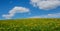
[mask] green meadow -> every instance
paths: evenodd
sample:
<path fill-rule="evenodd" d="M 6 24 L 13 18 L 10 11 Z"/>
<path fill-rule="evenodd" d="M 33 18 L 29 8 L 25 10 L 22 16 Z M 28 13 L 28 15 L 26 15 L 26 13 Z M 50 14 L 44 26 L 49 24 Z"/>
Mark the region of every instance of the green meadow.
<path fill-rule="evenodd" d="M 0 20 L 0 31 L 60 31 L 60 18 L 29 18 L 27 19 L 16 19 L 4 20 Z"/>

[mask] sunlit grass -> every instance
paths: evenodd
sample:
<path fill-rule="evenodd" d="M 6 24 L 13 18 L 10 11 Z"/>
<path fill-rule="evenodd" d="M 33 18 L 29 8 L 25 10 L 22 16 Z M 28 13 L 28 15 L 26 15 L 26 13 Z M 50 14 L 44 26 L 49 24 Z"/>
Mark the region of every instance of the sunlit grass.
<path fill-rule="evenodd" d="M 0 31 L 60 31 L 60 18 L 32 18 L 28 19 L 20 19 L 10 20 L 6 20 L 0 21 Z"/>

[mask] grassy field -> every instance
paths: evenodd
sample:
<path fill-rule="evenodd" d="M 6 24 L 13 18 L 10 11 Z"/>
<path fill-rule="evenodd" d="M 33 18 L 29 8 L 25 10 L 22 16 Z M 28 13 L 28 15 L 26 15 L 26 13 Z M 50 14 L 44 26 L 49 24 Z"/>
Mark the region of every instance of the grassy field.
<path fill-rule="evenodd" d="M 28 19 L 16 19 L 12 20 L 14 19 L 8 20 L 0 20 L 0 31 L 60 31 L 60 18 L 47 18 L 49 19 L 45 18 L 32 18 Z"/>

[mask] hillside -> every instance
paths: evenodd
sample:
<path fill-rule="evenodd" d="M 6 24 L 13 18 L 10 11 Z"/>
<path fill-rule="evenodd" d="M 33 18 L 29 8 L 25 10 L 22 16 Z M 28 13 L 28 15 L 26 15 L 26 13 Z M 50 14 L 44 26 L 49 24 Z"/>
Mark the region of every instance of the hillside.
<path fill-rule="evenodd" d="M 0 31 L 60 31 L 60 18 L 31 18 L 29 19 L 18 19 L 6 20 L 0 20 Z"/>

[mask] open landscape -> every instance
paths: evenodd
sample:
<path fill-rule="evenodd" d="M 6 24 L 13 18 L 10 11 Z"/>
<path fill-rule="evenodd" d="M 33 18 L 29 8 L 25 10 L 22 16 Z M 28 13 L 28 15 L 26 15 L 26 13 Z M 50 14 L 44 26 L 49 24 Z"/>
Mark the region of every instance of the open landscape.
<path fill-rule="evenodd" d="M 0 20 L 0 31 L 60 31 L 60 18 L 29 18 L 27 19 L 16 19 L 4 20 Z"/>
<path fill-rule="evenodd" d="M 60 31 L 60 0 L 0 0 L 0 31 Z"/>

